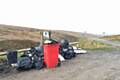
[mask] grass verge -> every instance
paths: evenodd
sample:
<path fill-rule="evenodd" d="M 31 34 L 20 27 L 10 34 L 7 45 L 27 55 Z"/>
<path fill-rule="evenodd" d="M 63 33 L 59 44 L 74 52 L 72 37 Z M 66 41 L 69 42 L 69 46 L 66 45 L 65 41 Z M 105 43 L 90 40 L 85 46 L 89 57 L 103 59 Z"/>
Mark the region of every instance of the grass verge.
<path fill-rule="evenodd" d="M 110 51 L 116 50 L 120 49 L 120 48 L 117 48 L 107 44 L 102 43 L 98 41 L 92 40 L 85 37 L 83 37 L 79 39 L 79 42 L 78 47 L 88 50 L 97 50 Z"/>

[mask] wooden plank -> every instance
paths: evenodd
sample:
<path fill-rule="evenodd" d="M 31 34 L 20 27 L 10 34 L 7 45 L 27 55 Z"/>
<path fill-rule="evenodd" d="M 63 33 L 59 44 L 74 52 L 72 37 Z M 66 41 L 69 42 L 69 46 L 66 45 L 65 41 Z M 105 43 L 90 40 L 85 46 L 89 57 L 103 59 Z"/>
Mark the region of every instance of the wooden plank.
<path fill-rule="evenodd" d="M 23 52 L 29 50 L 30 50 L 30 48 L 26 48 L 26 49 L 15 50 L 18 52 Z M 0 56 L 8 55 L 6 54 L 9 52 L 5 51 L 7 52 L 0 52 Z"/>
<path fill-rule="evenodd" d="M 29 50 L 30 50 L 30 48 L 26 48 L 26 49 L 15 50 L 18 52 L 23 52 Z M 0 52 L 0 56 L 6 55 L 7 54 L 7 50 L 6 52 Z M 80 42 L 71 42 L 70 45 L 78 44 Z"/>

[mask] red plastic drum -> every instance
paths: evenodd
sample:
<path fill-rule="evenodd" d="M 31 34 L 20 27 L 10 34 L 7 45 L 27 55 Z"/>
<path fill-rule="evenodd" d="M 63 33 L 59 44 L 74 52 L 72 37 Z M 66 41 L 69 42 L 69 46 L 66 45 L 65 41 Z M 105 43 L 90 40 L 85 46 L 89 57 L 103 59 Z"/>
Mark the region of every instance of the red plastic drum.
<path fill-rule="evenodd" d="M 58 62 L 59 49 L 60 45 L 57 43 L 55 44 L 44 44 L 44 61 L 48 69 L 49 68 L 53 68 L 57 66 Z"/>

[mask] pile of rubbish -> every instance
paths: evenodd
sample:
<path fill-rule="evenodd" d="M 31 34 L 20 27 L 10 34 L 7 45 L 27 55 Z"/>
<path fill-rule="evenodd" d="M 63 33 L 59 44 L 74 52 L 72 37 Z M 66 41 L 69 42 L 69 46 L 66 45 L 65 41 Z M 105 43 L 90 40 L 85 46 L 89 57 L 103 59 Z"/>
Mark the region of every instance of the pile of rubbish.
<path fill-rule="evenodd" d="M 75 53 L 73 48 L 70 44 L 69 46 L 69 42 L 66 40 L 61 40 L 60 43 L 60 54 L 66 59 L 71 59 L 75 57 L 76 57 L 76 53 Z"/>
<path fill-rule="evenodd" d="M 29 50 L 30 51 L 25 51 L 24 53 L 18 61 L 17 71 L 18 70 L 24 70 L 33 68 L 38 69 L 40 69 L 44 67 L 44 61 L 43 48 L 42 47 L 36 48 L 38 47 L 34 48 L 34 47 Z"/>
<path fill-rule="evenodd" d="M 29 50 L 28 51 L 24 51 L 24 54 L 20 56 L 19 60 L 17 57 L 17 51 L 12 51 L 8 52 L 7 56 L 8 58 L 8 63 L 14 67 L 15 66 L 17 70 L 26 70 L 34 68 L 39 70 L 45 67 L 46 65 L 44 62 L 44 52 L 43 45 L 38 45 L 40 46 L 33 47 Z M 62 59 L 65 60 L 63 59 L 68 59 L 68 60 L 73 58 L 76 57 L 76 53 L 77 54 L 74 49 L 73 46 L 71 46 L 67 40 L 62 40 L 58 43 L 60 44 L 59 52 L 59 56 L 58 65 L 56 66 L 60 66 L 61 65 L 61 61 L 60 57 L 64 58 Z M 51 42 L 49 41 L 45 41 L 45 43 L 49 43 L 51 44 Z M 57 42 L 55 41 L 51 41 L 53 42 L 52 44 Z"/>

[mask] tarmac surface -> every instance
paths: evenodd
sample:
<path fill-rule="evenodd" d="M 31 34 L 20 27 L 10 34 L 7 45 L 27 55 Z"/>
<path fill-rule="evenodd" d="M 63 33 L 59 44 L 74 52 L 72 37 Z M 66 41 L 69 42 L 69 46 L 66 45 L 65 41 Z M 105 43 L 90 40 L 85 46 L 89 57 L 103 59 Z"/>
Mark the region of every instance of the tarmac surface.
<path fill-rule="evenodd" d="M 9 73 L 2 75 L 0 73 L 0 80 L 120 80 L 120 51 L 113 51 L 109 52 L 101 51 L 89 51 L 89 52 L 85 54 L 81 54 L 79 55 L 75 58 L 62 63 L 61 67 L 58 67 L 53 69 L 49 69 L 45 68 L 41 70 L 34 70 L 34 69 L 27 71 L 21 72 L 17 72 L 19 71 L 14 70 Z"/>

